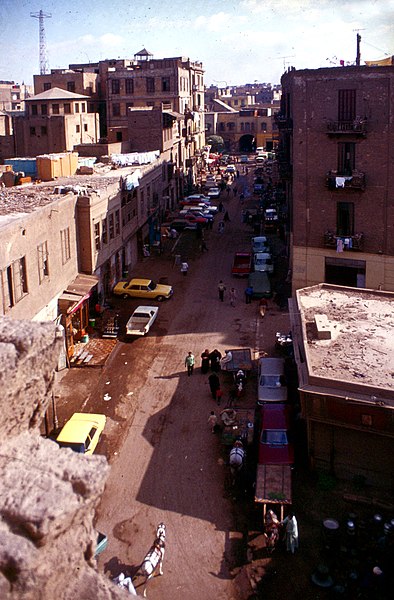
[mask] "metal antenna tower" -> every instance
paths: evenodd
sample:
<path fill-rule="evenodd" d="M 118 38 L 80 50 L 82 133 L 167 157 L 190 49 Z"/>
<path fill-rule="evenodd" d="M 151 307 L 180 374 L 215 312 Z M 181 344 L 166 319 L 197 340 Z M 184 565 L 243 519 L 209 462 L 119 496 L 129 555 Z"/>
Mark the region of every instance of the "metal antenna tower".
<path fill-rule="evenodd" d="M 48 63 L 46 49 L 45 31 L 44 24 L 44 19 L 53 17 L 50 13 L 44 13 L 42 9 L 37 13 L 30 12 L 30 16 L 39 19 L 39 47 L 40 69 L 40 75 L 46 75 L 48 67 Z"/>

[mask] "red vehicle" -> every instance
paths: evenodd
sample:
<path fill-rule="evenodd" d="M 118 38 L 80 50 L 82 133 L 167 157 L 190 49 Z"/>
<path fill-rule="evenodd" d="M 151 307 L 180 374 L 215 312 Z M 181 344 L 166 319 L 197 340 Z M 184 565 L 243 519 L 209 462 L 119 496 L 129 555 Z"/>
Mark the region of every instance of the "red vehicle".
<path fill-rule="evenodd" d="M 208 218 L 203 217 L 195 215 L 195 214 L 188 213 L 184 215 L 184 217 L 188 222 L 198 224 L 198 223 L 207 225 L 206 224 L 208 223 Z"/>
<path fill-rule="evenodd" d="M 261 430 L 259 444 L 258 464 L 263 465 L 272 464 L 279 465 L 291 465 L 294 461 L 294 449 L 293 445 L 289 439 L 290 419 L 290 410 L 288 405 L 284 404 L 265 404 L 261 409 L 260 413 L 261 421 Z"/>
<path fill-rule="evenodd" d="M 251 253 L 237 252 L 234 256 L 231 272 L 233 276 L 246 277 L 251 273 L 252 269 L 252 257 Z"/>

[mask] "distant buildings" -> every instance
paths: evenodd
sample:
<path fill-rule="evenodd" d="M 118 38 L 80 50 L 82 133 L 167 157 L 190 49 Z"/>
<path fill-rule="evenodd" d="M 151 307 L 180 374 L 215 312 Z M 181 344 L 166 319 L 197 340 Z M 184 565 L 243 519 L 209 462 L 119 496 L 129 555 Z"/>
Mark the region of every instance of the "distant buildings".
<path fill-rule="evenodd" d="M 291 70 L 282 76 L 282 96 L 280 112 L 275 118 L 280 132 L 278 159 L 281 181 L 285 190 L 290 218 L 288 242 L 292 274 L 293 290 L 323 282 L 356 287 L 394 291 L 394 132 L 392 126 L 394 115 L 394 97 L 391 91 L 394 81 L 394 66 L 358 67 L 354 66 L 301 71 Z"/>

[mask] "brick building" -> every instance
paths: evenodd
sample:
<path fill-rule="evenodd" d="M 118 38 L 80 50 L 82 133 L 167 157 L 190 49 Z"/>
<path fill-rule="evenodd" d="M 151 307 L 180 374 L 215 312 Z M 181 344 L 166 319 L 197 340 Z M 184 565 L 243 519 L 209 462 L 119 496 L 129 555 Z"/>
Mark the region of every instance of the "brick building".
<path fill-rule="evenodd" d="M 393 453 L 394 431 L 394 382 L 392 372 L 394 349 L 394 293 L 320 284 L 315 286 L 297 290 L 290 306 L 295 355 L 298 369 L 301 410 L 307 426 L 308 454 L 311 468 L 318 471 L 327 471 L 338 478 L 393 491 L 394 462 Z"/>
<path fill-rule="evenodd" d="M 391 91 L 394 80 L 394 67 L 353 66 L 312 70 L 290 70 L 282 76 L 282 100 L 277 122 L 280 132 L 279 172 L 285 189 L 290 215 L 289 249 L 291 253 L 293 289 L 324 282 L 394 291 L 394 132 L 391 124 L 394 117 L 394 97 Z"/>
<path fill-rule="evenodd" d="M 98 115 L 94 113 L 88 113 L 88 105 L 89 97 L 71 92 L 55 87 L 34 96 L 26 100 L 26 108 L 25 115 L 14 119 L 15 148 L 18 155 L 23 156 L 35 156 L 46 153 L 72 151 L 75 145 L 80 144 L 97 142 L 100 137 Z"/>

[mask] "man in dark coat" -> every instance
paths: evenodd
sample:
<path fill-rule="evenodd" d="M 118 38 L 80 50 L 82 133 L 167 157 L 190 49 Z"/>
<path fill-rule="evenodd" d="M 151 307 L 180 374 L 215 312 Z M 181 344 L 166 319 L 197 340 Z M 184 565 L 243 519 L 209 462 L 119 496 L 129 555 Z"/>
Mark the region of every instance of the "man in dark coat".
<path fill-rule="evenodd" d="M 220 388 L 220 383 L 218 375 L 214 372 L 209 376 L 208 380 L 212 397 L 215 401 L 217 398 L 217 392 Z"/>
<path fill-rule="evenodd" d="M 214 349 L 210 354 L 209 356 L 211 365 L 211 370 L 217 373 L 220 369 L 220 360 L 222 356 L 220 352 L 216 349 Z"/>

